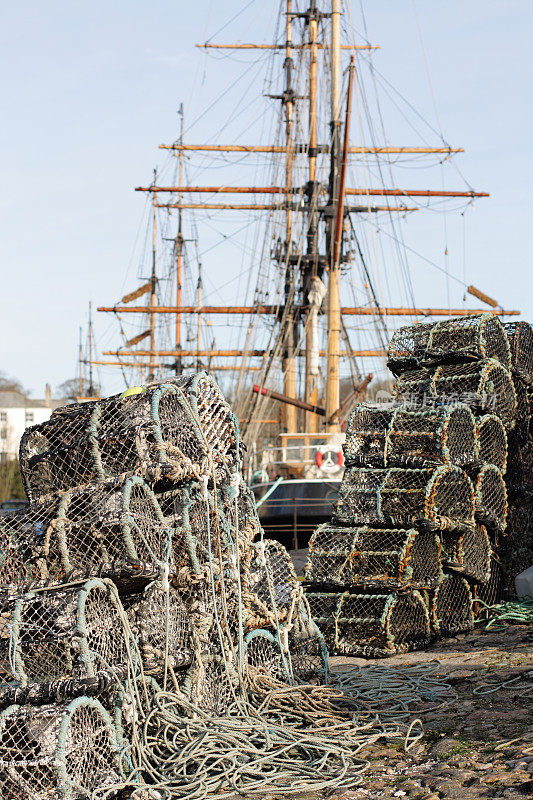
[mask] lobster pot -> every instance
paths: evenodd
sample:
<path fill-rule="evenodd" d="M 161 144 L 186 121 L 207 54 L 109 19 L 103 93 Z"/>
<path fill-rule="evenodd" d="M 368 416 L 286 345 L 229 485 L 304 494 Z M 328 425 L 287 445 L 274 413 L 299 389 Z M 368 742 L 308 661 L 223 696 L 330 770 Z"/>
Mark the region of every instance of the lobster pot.
<path fill-rule="evenodd" d="M 158 581 L 147 587 L 144 592 L 124 598 L 123 602 L 128 616 L 131 628 L 139 647 L 144 672 L 149 675 L 157 675 L 163 672 L 168 665 L 174 669 L 181 669 L 190 665 L 193 657 L 191 635 L 192 634 L 190 616 L 178 591 L 170 587 L 167 592 Z"/>
<path fill-rule="evenodd" d="M 298 605 L 297 612 L 294 616 L 288 635 L 289 650 L 293 677 L 298 681 L 307 682 L 311 679 L 322 678 L 326 679 L 328 671 L 328 650 L 323 636 L 317 625 L 312 618 L 310 607 L 306 599 L 302 597 Z"/>
<path fill-rule="evenodd" d="M 298 581 L 292 560 L 284 546 L 276 541 L 266 539 L 252 545 L 252 556 L 249 574 L 246 581 L 244 601 L 245 605 L 245 621 L 251 627 L 257 626 L 261 621 L 276 626 L 281 622 L 285 622 L 290 616 L 295 607 L 296 601 L 300 593 Z"/>
<path fill-rule="evenodd" d="M 515 497 L 522 497 L 524 494 L 529 495 L 533 494 L 533 447 L 532 440 L 524 440 L 517 431 L 511 431 L 508 437 L 508 450 L 507 469 L 505 479 L 509 495 Z"/>
<path fill-rule="evenodd" d="M 224 466 L 226 471 L 233 473 L 240 467 L 241 449 L 238 420 L 225 399 L 216 381 L 204 372 L 200 370 L 195 376 L 180 376 L 164 382 L 175 386 L 185 395 L 188 405 L 192 410 L 202 432 L 202 436 L 216 461 Z"/>
<path fill-rule="evenodd" d="M 434 323 L 430 322 L 413 325 L 403 326 L 394 332 L 389 344 L 387 365 L 394 375 L 398 375 L 407 370 L 416 369 L 425 359 L 429 339 Z"/>
<path fill-rule="evenodd" d="M 495 553 L 491 556 L 490 573 L 489 579 L 484 583 L 479 584 L 474 587 L 474 595 L 475 599 L 473 605 L 475 616 L 481 618 L 488 618 L 489 614 L 487 610 L 487 606 L 492 606 L 501 602 L 505 596 L 505 575 L 503 565 Z"/>
<path fill-rule="evenodd" d="M 506 526 L 508 502 L 505 483 L 501 474 L 497 467 L 491 464 L 486 464 L 468 471 L 474 486 L 475 498 L 475 516 L 478 521 L 494 527 L 499 531 L 504 531 Z"/>
<path fill-rule="evenodd" d="M 395 410 L 387 436 L 385 458 L 387 466 L 405 466 L 420 467 L 444 464 L 459 466 L 467 465 L 476 462 L 475 422 L 471 411 L 466 405 L 457 404 L 452 406 L 444 406 L 426 410 L 401 407 Z"/>
<path fill-rule="evenodd" d="M 474 463 L 476 459 L 475 421 L 468 406 L 458 404 L 454 406 L 424 409 L 405 406 L 395 406 L 388 409 L 361 404 L 355 408 L 349 419 L 344 450 L 347 464 L 372 467 L 393 466 L 421 467 L 441 464 L 462 465 Z"/>
<path fill-rule="evenodd" d="M 334 616 L 334 626 L 335 634 L 331 649 L 333 653 L 353 656 L 374 657 L 381 657 L 421 647 L 429 642 L 429 616 L 421 595 L 416 590 L 397 594 L 358 594 L 346 593 L 334 595 L 337 604 Z M 322 618 L 314 618 L 320 628 Z"/>
<path fill-rule="evenodd" d="M 95 575 L 129 579 L 151 572 L 157 575 L 157 564 L 166 563 L 173 569 L 172 531 L 167 527 L 155 495 L 140 477 L 129 477 L 66 492 L 50 501 L 31 505 L 29 511 L 0 517 L 0 537 L 4 541 L 5 553 L 0 558 L 0 579 L 3 585 L 23 584 L 30 579 L 42 578 L 61 580 L 65 574 L 85 576 Z"/>
<path fill-rule="evenodd" d="M 135 572 L 133 565 L 150 565 L 152 571 L 157 573 L 158 565 L 165 563 L 171 571 L 175 570 L 173 547 L 173 531 L 166 523 L 156 497 L 148 485 L 138 475 L 76 490 L 62 494 L 56 504 L 57 518 L 54 522 L 45 546 L 45 555 L 50 576 L 57 577 L 58 565 L 63 571 L 120 577 L 122 573 Z"/>
<path fill-rule="evenodd" d="M 244 671 L 246 678 L 253 684 L 254 672 L 260 672 L 282 682 L 286 682 L 290 678 L 287 657 L 283 658 L 279 641 L 272 632 L 264 629 L 256 629 L 247 633 L 244 640 Z"/>
<path fill-rule="evenodd" d="M 237 485 L 223 485 L 220 490 L 221 508 L 221 517 L 227 540 L 239 544 L 239 553 L 246 558 L 249 553 L 251 542 L 260 535 L 262 530 L 256 508 L 254 493 L 241 479 Z"/>
<path fill-rule="evenodd" d="M 389 365 L 393 372 L 408 368 L 410 364 L 416 365 L 450 363 L 491 358 L 497 360 L 507 370 L 510 366 L 510 349 L 507 335 L 499 319 L 491 313 L 459 317 L 429 324 L 404 326 L 394 333 L 389 348 Z"/>
<path fill-rule="evenodd" d="M 224 716 L 236 702 L 236 695 L 239 691 L 239 678 L 237 672 L 227 659 L 215 653 L 209 653 L 201 656 L 190 669 L 184 688 L 184 692 L 190 701 L 211 716 Z M 164 717 L 161 717 L 161 723 L 164 727 Z"/>
<path fill-rule="evenodd" d="M 505 589 L 514 595 L 515 589 L 514 581 L 516 576 L 533 564 L 533 518 L 530 504 L 521 500 L 511 504 L 509 510 L 506 533 L 503 545 L 499 550 L 504 574 Z"/>
<path fill-rule="evenodd" d="M 476 419 L 476 442 L 478 458 L 481 463 L 492 464 L 500 470 L 501 474 L 505 474 L 507 466 L 507 435 L 504 427 L 501 421 L 496 415 L 490 414 L 486 414 Z"/>
<path fill-rule="evenodd" d="M 51 523 L 55 518 L 53 506 L 35 511 L 16 510 L 12 511 L 0 511 L 0 589 L 21 586 L 33 581 L 48 577 L 47 566 L 43 558 L 43 551 L 46 533 Z"/>
<path fill-rule="evenodd" d="M 533 384 L 527 384 L 522 380 L 515 376 L 513 380 L 517 401 L 517 420 L 514 431 L 526 441 L 530 432 L 531 421 L 532 399 L 531 392 L 533 388 Z"/>
<path fill-rule="evenodd" d="M 222 568 L 232 569 L 234 579 L 236 579 L 236 562 L 234 556 L 237 544 L 233 538 L 235 531 L 231 526 L 231 521 L 226 515 L 227 507 L 221 494 L 193 481 L 180 488 L 156 495 L 167 525 L 173 532 L 173 557 L 177 572 L 185 577 L 191 573 L 198 576 L 204 575 L 206 570 L 210 570 L 219 575 Z M 246 561 L 250 542 L 239 539 L 242 560 Z"/>
<path fill-rule="evenodd" d="M 434 629 L 439 636 L 447 637 L 472 630 L 473 624 L 472 596 L 469 585 L 466 579 L 458 575 L 451 574 L 446 576 L 434 593 L 431 602 L 431 616 Z"/>
<path fill-rule="evenodd" d="M 465 528 L 473 525 L 474 501 L 472 484 L 467 475 L 458 467 L 443 466 L 432 469 L 401 469 L 397 468 L 374 470 L 351 467 L 346 469 L 333 514 L 333 523 L 346 526 L 372 524 L 407 527 L 414 526 L 432 530 L 444 528 Z"/>
<path fill-rule="evenodd" d="M 509 509 L 507 529 L 507 537 L 504 542 L 503 551 L 512 549 L 511 536 L 515 542 L 521 540 L 533 546 L 533 512 L 531 504 L 525 499 L 517 500 L 510 504 Z"/>
<path fill-rule="evenodd" d="M 94 677 L 100 670 L 127 664 L 127 642 L 121 619 L 121 604 L 112 583 L 96 579 L 92 579 L 76 587 L 47 589 L 24 594 L 4 602 L 1 614 L 0 662 L 4 680 L 16 680 L 24 686 L 33 683 L 48 683 L 58 679 Z"/>
<path fill-rule="evenodd" d="M 443 532 L 442 536 L 443 548 L 443 562 L 447 568 L 459 572 L 470 579 L 477 582 L 486 582 L 490 576 L 490 561 L 492 553 L 492 548 L 490 538 L 484 525 L 478 524 L 475 528 L 458 535 L 448 532 Z"/>
<path fill-rule="evenodd" d="M 12 705 L 0 712 L 0 797 L 11 800 L 49 800 L 60 796 L 64 800 L 78 800 L 92 797 L 95 790 L 102 790 L 120 781 L 117 740 L 113 723 L 108 713 L 96 699 L 81 697 L 65 705 L 49 705 L 36 708 Z"/>
<path fill-rule="evenodd" d="M 371 467 L 385 467 L 385 454 L 387 433 L 397 406 L 375 406 L 363 403 L 355 406 L 347 421 L 346 428 L 346 437 L 343 449 L 346 464 L 351 465 Z"/>
<path fill-rule="evenodd" d="M 435 402 L 444 402 L 448 404 L 459 402 L 466 403 L 475 413 L 493 413 L 500 418 L 505 428 L 509 430 L 514 426 L 516 419 L 516 394 L 510 374 L 499 362 L 491 358 L 473 363 L 444 365 L 430 370 L 423 369 L 406 372 L 399 377 L 395 386 L 395 393 L 399 401 L 417 403 L 435 398 Z"/>
<path fill-rule="evenodd" d="M 358 528 L 340 527 L 326 523 L 316 528 L 309 541 L 309 550 L 304 575 L 307 582 L 314 584 L 329 584 L 342 586 L 349 583 L 351 579 L 350 556 L 355 549 L 355 544 L 357 540 Z"/>
<path fill-rule="evenodd" d="M 318 528 L 311 539 L 306 577 L 309 581 L 349 587 L 358 586 L 396 588 L 411 586 L 418 588 L 431 588 L 438 584 L 442 576 L 440 565 L 440 541 L 433 532 L 418 532 L 413 529 L 384 529 L 364 527 L 353 529 L 338 529 L 326 524 Z"/>
<path fill-rule="evenodd" d="M 208 455 L 211 450 L 217 465 L 235 471 L 239 460 L 239 442 L 237 421 L 213 381 L 201 373 L 194 378 L 149 387 L 142 393 L 122 398 L 118 396 L 57 409 L 48 421 L 28 429 L 22 437 L 20 448 L 20 465 L 27 496 L 32 501 L 39 500 L 52 493 L 101 482 L 124 473 L 140 475 L 150 481 L 184 481 L 204 474 L 209 470 Z M 218 392 L 219 400 L 214 399 Z"/>
<path fill-rule="evenodd" d="M 511 370 L 513 374 L 527 383 L 533 383 L 533 329 L 530 323 L 523 321 L 503 323 L 503 327 L 508 338 L 511 356 Z"/>

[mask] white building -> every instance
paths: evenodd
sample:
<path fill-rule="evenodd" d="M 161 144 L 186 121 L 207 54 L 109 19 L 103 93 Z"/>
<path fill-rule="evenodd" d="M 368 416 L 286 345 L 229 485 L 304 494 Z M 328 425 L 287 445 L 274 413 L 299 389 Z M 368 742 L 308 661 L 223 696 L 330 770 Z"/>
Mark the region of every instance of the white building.
<path fill-rule="evenodd" d="M 25 429 L 31 425 L 38 424 L 50 418 L 53 408 L 58 404 L 51 400 L 51 392 L 47 391 L 47 399 L 36 399 L 30 398 L 19 392 L 11 390 L 0 390 L 0 464 L 18 457 L 20 440 Z"/>

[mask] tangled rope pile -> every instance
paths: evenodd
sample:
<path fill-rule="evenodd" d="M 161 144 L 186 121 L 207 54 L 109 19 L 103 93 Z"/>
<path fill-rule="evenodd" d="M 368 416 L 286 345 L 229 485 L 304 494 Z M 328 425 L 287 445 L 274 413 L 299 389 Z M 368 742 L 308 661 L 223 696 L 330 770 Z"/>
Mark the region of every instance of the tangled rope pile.
<path fill-rule="evenodd" d="M 124 760 L 139 763 L 123 784 L 109 788 L 104 797 L 110 797 L 118 788 L 133 787 L 131 797 L 187 798 L 224 797 L 232 790 L 241 796 L 250 797 L 264 793 L 285 795 L 309 791 L 346 790 L 360 785 L 368 765 L 364 752 L 379 740 L 403 741 L 406 752 L 424 735 L 420 719 L 413 719 L 408 707 L 421 700 L 452 698 L 449 685 L 434 681 L 432 677 L 439 665 L 433 664 L 403 671 L 399 676 L 391 670 L 356 669 L 333 676 L 332 686 L 288 685 L 257 671 L 248 674 L 246 698 L 240 701 L 223 716 L 213 716 L 190 702 L 177 690 L 156 691 L 147 703 L 146 710 L 138 721 L 131 748 L 123 753 Z"/>

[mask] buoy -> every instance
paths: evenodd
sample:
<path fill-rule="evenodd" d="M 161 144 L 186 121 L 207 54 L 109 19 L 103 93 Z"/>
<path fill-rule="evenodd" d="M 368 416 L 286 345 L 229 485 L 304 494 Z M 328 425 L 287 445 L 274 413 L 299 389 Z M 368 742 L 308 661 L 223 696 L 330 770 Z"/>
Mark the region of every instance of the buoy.
<path fill-rule="evenodd" d="M 344 463 L 344 459 L 342 450 L 335 450 L 335 448 L 331 446 L 326 446 L 321 449 L 317 450 L 315 457 L 315 463 L 319 469 L 323 469 L 327 472 L 333 472 L 343 467 Z"/>
<path fill-rule="evenodd" d="M 131 396 L 140 394 L 146 391 L 145 387 L 140 386 L 137 386 L 126 389 L 120 396 L 120 400 Z"/>

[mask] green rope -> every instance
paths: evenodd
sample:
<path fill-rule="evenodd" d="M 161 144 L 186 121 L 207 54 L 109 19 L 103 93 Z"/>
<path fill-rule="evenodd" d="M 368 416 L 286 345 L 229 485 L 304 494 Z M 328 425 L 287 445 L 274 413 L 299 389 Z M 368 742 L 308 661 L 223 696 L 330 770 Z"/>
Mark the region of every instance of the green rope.
<path fill-rule="evenodd" d="M 476 603 L 485 608 L 489 613 L 491 618 L 485 627 L 486 630 L 491 629 L 500 629 L 512 624 L 533 624 L 533 597 L 526 596 L 520 600 L 510 601 L 505 603 L 493 605 L 489 605 L 478 599 Z"/>

